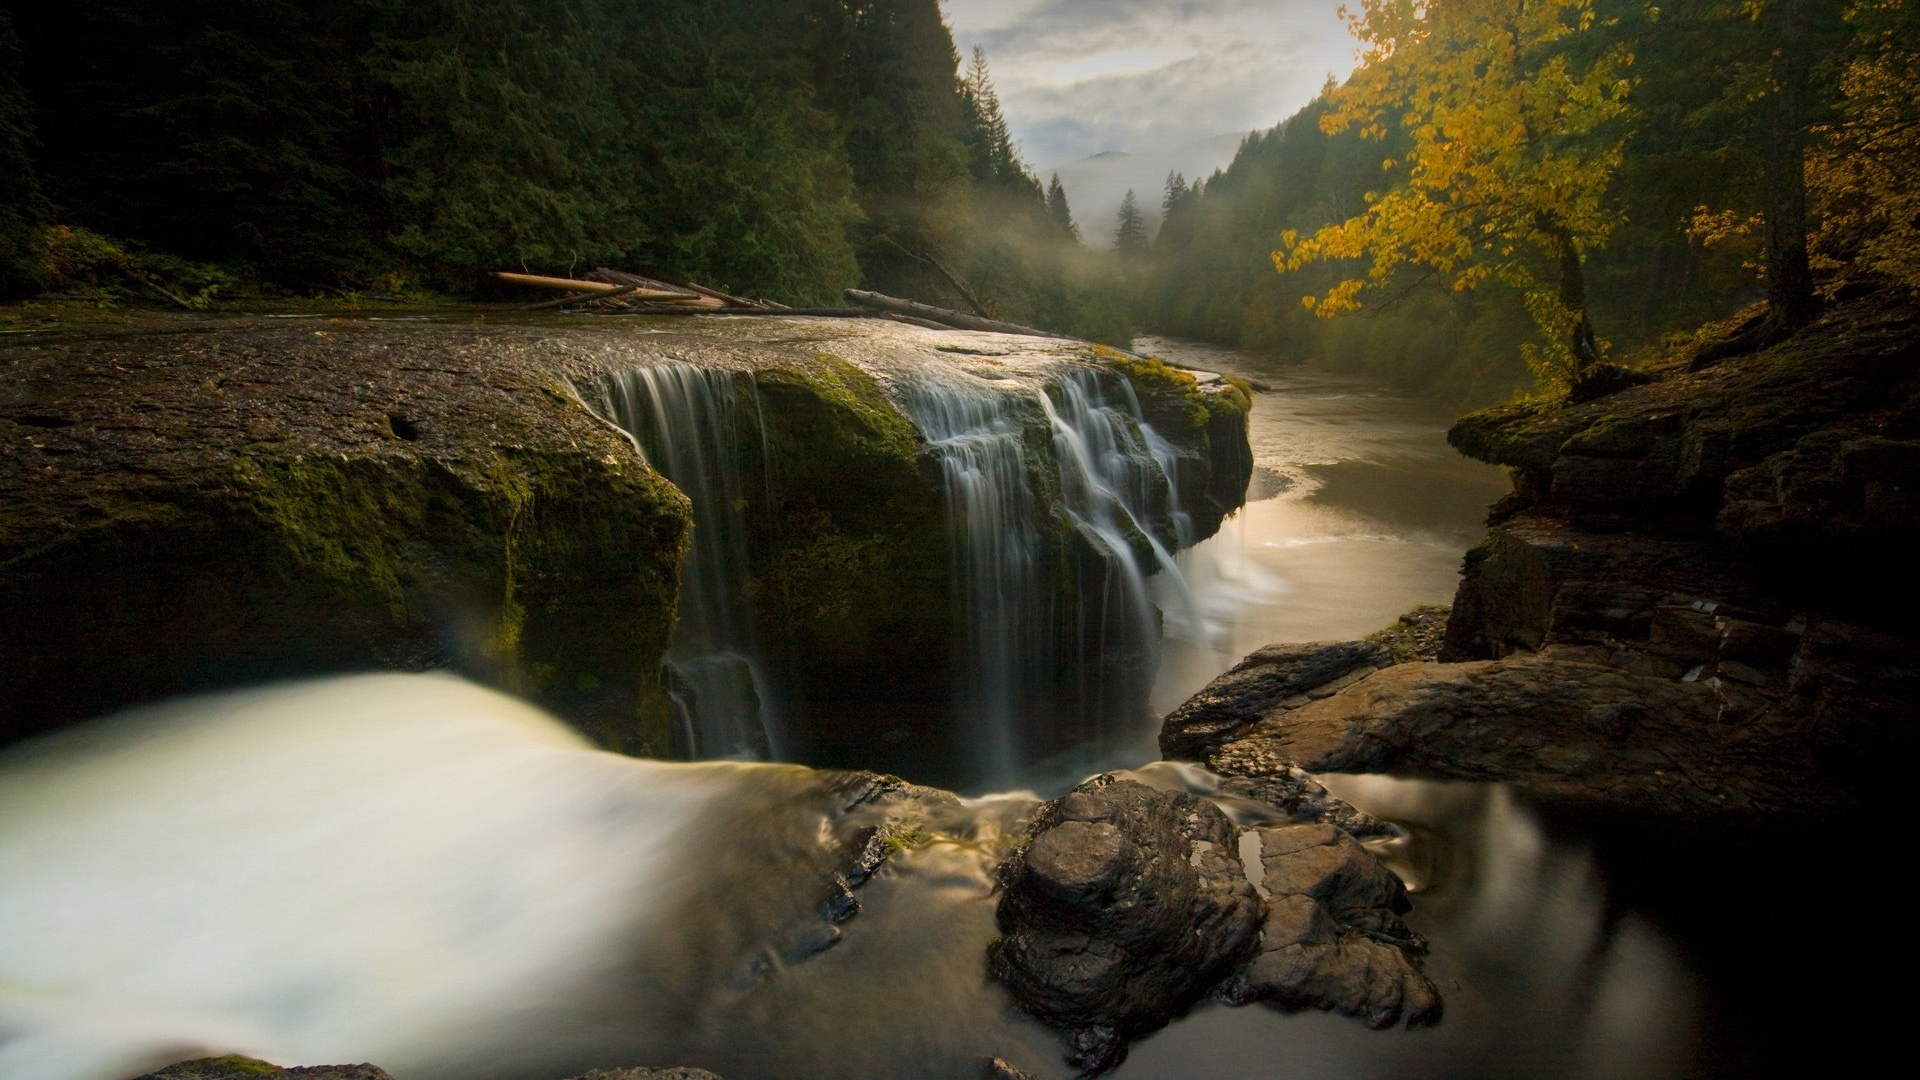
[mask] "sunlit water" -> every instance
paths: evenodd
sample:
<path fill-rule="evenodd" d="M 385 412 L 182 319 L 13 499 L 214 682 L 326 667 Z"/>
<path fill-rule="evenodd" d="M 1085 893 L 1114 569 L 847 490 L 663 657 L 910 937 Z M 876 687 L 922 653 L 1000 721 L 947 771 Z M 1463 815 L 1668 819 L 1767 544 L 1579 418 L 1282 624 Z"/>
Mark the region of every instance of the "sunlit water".
<path fill-rule="evenodd" d="M 1422 399 L 1396 394 L 1362 379 L 1308 372 L 1266 373 L 1229 349 L 1145 336 L 1134 347 L 1185 365 L 1258 379 L 1272 390 L 1255 396 L 1249 433 L 1257 469 L 1246 507 L 1222 525 L 1221 533 L 1179 556 L 1190 589 L 1199 602 L 1202 626 L 1193 627 L 1177 597 L 1163 595 L 1168 637 L 1152 701 L 1158 715 L 1170 711 L 1221 671 L 1263 645 L 1276 642 L 1353 639 L 1379 629 L 1417 605 L 1451 603 L 1463 552 L 1483 536 L 1486 510 L 1509 486 L 1502 470 L 1462 457 L 1444 442 L 1453 413 Z"/>

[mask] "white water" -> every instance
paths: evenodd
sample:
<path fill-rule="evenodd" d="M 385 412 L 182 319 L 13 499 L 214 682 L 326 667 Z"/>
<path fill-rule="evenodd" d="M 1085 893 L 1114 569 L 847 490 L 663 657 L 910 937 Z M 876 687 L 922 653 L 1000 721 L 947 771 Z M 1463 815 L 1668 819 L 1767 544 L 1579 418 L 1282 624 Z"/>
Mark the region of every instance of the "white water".
<path fill-rule="evenodd" d="M 783 757 L 777 706 L 762 659 L 748 587 L 751 573 L 744 513 L 746 464 L 757 457 L 764 478 L 770 473 L 757 393 L 749 376 L 675 361 L 612 375 L 601 383 L 604 411 L 634 438 L 649 462 L 679 488 L 692 502 L 695 525 L 680 587 L 680 619 L 669 658 L 670 690 L 679 709 L 681 749 L 687 758 L 760 760 Z"/>
<path fill-rule="evenodd" d="M 1192 525 L 1177 491 L 1177 451 L 1145 422 L 1130 382 L 1084 363 L 1041 357 L 1018 369 L 1000 363 L 979 370 L 963 361 L 923 361 L 902 372 L 878 371 L 940 465 L 947 519 L 956 647 L 953 719 L 975 759 L 970 770 L 982 787 L 1002 787 L 1022 780 L 1038 760 L 1072 746 L 1081 758 L 1099 759 L 1119 747 L 1151 744 L 1148 692 L 1159 655 L 1161 613 L 1148 586 L 1152 576 L 1185 623 L 1199 620 L 1172 551 L 1192 542 Z M 602 411 L 634 436 L 649 461 L 690 497 L 695 514 L 694 543 L 682 579 L 682 620 L 670 659 L 676 698 L 683 704 L 682 740 L 693 757 L 763 759 L 792 752 L 800 740 L 783 737 L 778 677 L 768 678 L 754 625 L 747 512 L 760 495 L 748 478 L 773 474 L 752 374 L 667 361 L 607 379 L 599 385 Z"/>
<path fill-rule="evenodd" d="M 845 804 L 828 775 L 790 766 L 655 763 L 597 751 L 532 707 L 448 677 L 377 674 L 287 685 L 143 709 L 0 753 L 0 1076 L 10 1080 L 118 1080 L 185 1057 L 238 1052 L 286 1064 L 376 1061 L 401 1080 L 551 1080 L 597 1067 L 689 1063 L 735 1079 L 889 1075 L 908 1061 L 917 1076 L 972 1078 L 990 1053 L 1041 1064 L 1053 1053 L 1049 1034 L 1013 1018 L 984 973 L 984 945 L 992 934 L 992 875 L 1006 821 L 1032 803 L 1022 798 L 952 808 L 943 841 L 896 857 L 858 895 L 868 910 L 836 929 L 820 913 L 833 870 L 823 839 Z"/>
<path fill-rule="evenodd" d="M 1179 503 L 1171 445 L 1151 430 L 1126 379 L 1085 366 L 1057 365 L 1034 379 L 986 378 L 954 370 L 901 379 L 900 400 L 940 464 L 946 500 L 958 637 L 956 722 L 974 738 L 982 776 L 990 783 L 1006 785 L 1024 777 L 1039 755 L 1067 744 L 1094 758 L 1134 736 L 1148 718 L 1145 695 L 1158 659 L 1160 612 L 1149 595 L 1148 576 L 1165 574 L 1173 596 L 1187 595 L 1168 546 L 1190 541 L 1191 523 Z M 1043 512 L 1041 490 L 1058 490 L 1060 521 Z M 1074 581 L 1063 608 L 1056 580 Z M 1066 539 L 1070 529 L 1086 551 Z"/>

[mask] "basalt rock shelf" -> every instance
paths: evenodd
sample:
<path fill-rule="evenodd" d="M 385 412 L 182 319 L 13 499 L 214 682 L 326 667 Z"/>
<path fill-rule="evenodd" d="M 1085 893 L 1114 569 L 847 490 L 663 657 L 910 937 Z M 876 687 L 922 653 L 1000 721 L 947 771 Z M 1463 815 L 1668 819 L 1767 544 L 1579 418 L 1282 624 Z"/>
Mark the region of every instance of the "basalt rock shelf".
<path fill-rule="evenodd" d="M 1456 448 L 1512 470 L 1515 491 L 1493 510 L 1490 536 L 1470 552 L 1440 650 L 1400 654 L 1378 642 L 1321 643 L 1263 649 L 1166 719 L 1161 744 L 1169 756 L 1206 761 L 1225 775 L 1256 778 L 1297 768 L 1505 782 L 1550 796 L 1651 814 L 1721 821 L 1848 813 L 1890 787 L 1913 755 L 1920 695 L 1920 646 L 1912 631 L 1912 549 L 1920 534 L 1920 316 L 1909 299 L 1879 294 L 1836 305 L 1806 330 L 1756 355 L 1709 361 L 1710 332 L 1607 395 L 1555 405 L 1525 403 L 1463 417 L 1449 435 Z"/>
<path fill-rule="evenodd" d="M 0 352 L 0 667 L 0 740 L 12 740 L 144 700 L 268 679 L 348 670 L 449 668 L 541 702 L 605 745 L 634 752 L 789 758 L 887 768 L 886 749 L 908 739 L 992 773 L 1020 752 L 1007 730 L 1071 695 L 1104 710 L 1035 740 L 1040 753 L 1140 704 L 1076 693 L 1149 660 L 1159 623 L 1140 583 L 1236 507 L 1247 480 L 1246 389 L 1080 343 L 819 319 L 525 321 L 156 318 L 142 324 L 10 336 Z M 1032 656 L 994 666 L 995 618 L 1011 610 Z M 997 723 L 1004 745 L 981 750 L 952 714 L 955 701 Z M 993 547 L 1007 513 L 1024 514 L 1024 541 Z M 993 676 L 967 687 L 956 671 Z"/>

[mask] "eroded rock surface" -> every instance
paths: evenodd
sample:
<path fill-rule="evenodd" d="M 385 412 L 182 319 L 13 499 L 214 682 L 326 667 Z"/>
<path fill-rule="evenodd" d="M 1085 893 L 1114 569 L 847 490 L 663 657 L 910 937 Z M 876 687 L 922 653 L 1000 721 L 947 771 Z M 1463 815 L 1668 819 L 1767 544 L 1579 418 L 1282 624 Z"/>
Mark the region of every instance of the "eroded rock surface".
<path fill-rule="evenodd" d="M 1243 862 L 1245 833 L 1209 800 L 1108 775 L 1095 778 L 1036 812 L 1029 844 L 1001 869 L 1005 887 L 997 916 L 1003 936 L 990 948 L 990 969 L 1027 1013 L 1068 1032 L 1068 1062 L 1091 1076 L 1122 1061 L 1128 1039 L 1162 1026 L 1211 992 L 1232 1003 L 1263 1001 L 1285 1009 L 1319 1008 L 1345 1012 L 1377 1026 L 1437 1016 L 1438 998 L 1416 967 L 1423 944 L 1397 917 L 1409 909 L 1403 885 L 1343 828 L 1325 822 L 1258 827 L 1263 874 L 1256 885 Z"/>
<path fill-rule="evenodd" d="M 1270 646 L 1167 717 L 1165 745 L 1210 763 L 1231 784 L 1307 771 L 1390 772 L 1427 777 L 1508 782 L 1537 792 L 1664 814 L 1712 816 L 1843 812 L 1890 783 L 1920 745 L 1920 645 L 1910 628 L 1914 578 L 1907 563 L 1920 526 L 1914 484 L 1920 477 L 1920 315 L 1910 301 L 1887 294 L 1837 305 L 1806 330 L 1756 355 L 1704 361 L 1712 352 L 1686 347 L 1644 373 L 1553 406 L 1535 400 L 1465 416 L 1448 435 L 1458 449 L 1512 470 L 1515 490 L 1492 511 L 1490 536 L 1468 553 L 1438 658 L 1357 668 L 1278 698 L 1258 676 L 1293 655 L 1358 656 L 1366 643 Z"/>
<path fill-rule="evenodd" d="M 226 1056 L 180 1062 L 141 1077 L 136 1080 L 393 1080 L 385 1070 L 370 1064 L 281 1067 L 255 1059 L 237 1056 Z"/>
<path fill-rule="evenodd" d="M 1229 1001 L 1262 1001 L 1284 1009 L 1319 1009 L 1351 1015 L 1378 1029 L 1404 1020 L 1411 1025 L 1433 1023 L 1441 1016 L 1441 997 L 1416 964 L 1427 944 L 1399 918 L 1412 909 L 1402 882 L 1347 832 L 1327 823 L 1257 828 L 1261 874 L 1256 887 L 1264 897 L 1265 913 L 1259 953 L 1222 990 Z"/>

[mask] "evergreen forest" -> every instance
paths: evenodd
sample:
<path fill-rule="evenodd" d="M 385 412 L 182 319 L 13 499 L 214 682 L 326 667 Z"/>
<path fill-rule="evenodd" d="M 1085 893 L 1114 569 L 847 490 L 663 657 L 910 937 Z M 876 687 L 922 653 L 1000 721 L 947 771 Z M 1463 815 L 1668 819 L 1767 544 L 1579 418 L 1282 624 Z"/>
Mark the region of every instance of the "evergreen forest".
<path fill-rule="evenodd" d="M 1107 264 L 1079 244 L 1062 195 L 1051 204 L 1012 146 L 983 55 L 962 66 L 936 0 L 342 0 L 108 0 L 95 5 L 0 4 L 0 290 L 99 299 L 161 296 L 197 307 L 235 296 L 434 298 L 485 296 L 488 270 L 581 273 L 603 264 L 797 305 L 833 304 L 854 284 L 1124 345 L 1129 327 Z"/>

